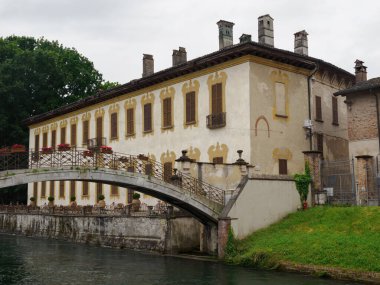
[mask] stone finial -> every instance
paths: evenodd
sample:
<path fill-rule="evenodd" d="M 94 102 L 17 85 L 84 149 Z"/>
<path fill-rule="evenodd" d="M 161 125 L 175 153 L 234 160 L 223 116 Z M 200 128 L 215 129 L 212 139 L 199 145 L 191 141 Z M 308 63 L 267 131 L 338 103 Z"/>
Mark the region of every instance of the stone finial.
<path fill-rule="evenodd" d="M 154 62 L 153 55 L 147 54 L 143 54 L 143 72 L 142 77 L 145 77 L 153 74 L 154 72 Z"/>
<path fill-rule="evenodd" d="M 356 83 L 364 81 L 367 81 L 367 67 L 363 64 L 364 62 L 358 59 L 355 61 L 355 65 L 354 70 L 355 68 Z"/>
<path fill-rule="evenodd" d="M 219 49 L 222 49 L 228 46 L 234 45 L 233 44 L 233 29 L 234 23 L 223 20 L 221 20 L 217 22 L 217 23 L 219 31 Z"/>
<path fill-rule="evenodd" d="M 175 66 L 176 66 L 183 63 L 187 62 L 187 53 L 185 48 L 180 46 L 178 50 L 173 50 L 172 59 L 172 65 Z"/>
<path fill-rule="evenodd" d="M 274 19 L 268 14 L 261 16 L 258 19 L 258 39 L 259 43 L 274 47 L 274 34 L 273 23 Z"/>
<path fill-rule="evenodd" d="M 239 39 L 240 43 L 252 42 L 250 41 L 252 41 L 251 36 L 252 35 L 246 34 L 242 34 Z"/>
<path fill-rule="evenodd" d="M 304 55 L 308 55 L 308 33 L 304 30 L 303 30 L 294 34 L 294 52 L 298 54 Z"/>
<path fill-rule="evenodd" d="M 239 156 L 240 157 L 236 160 L 237 161 L 232 164 L 236 165 L 248 165 L 248 164 L 243 158 L 242 160 L 242 156 L 243 150 L 238 150 L 237 152 Z"/>
<path fill-rule="evenodd" d="M 181 153 L 182 151 L 182 156 L 174 161 L 178 162 L 193 162 L 193 160 L 188 157 L 187 154 L 187 150 L 182 150 Z"/>

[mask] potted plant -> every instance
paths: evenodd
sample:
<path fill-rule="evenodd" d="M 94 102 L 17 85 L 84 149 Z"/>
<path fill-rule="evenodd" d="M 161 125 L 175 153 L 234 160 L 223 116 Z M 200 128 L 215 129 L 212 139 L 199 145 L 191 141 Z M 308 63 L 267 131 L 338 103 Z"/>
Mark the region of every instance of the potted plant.
<path fill-rule="evenodd" d="M 311 179 L 309 164 L 307 162 L 305 165 L 305 172 L 301 174 L 295 174 L 294 177 L 296 188 L 300 196 L 300 198 L 301 204 L 303 209 L 307 209 L 308 205 L 307 201 L 309 190 L 309 186 L 312 181 L 312 177 Z"/>
<path fill-rule="evenodd" d="M 0 149 L 0 156 L 5 156 L 10 155 L 10 149 L 7 147 L 3 147 L 1 148 Z"/>
<path fill-rule="evenodd" d="M 45 154 L 52 154 L 53 152 L 53 148 L 51 147 L 43 147 L 42 149 L 42 153 Z"/>
<path fill-rule="evenodd" d="M 105 208 L 105 200 L 104 202 L 105 196 L 102 194 L 98 196 L 98 201 L 99 199 L 98 206 L 101 208 Z"/>
<path fill-rule="evenodd" d="M 31 207 L 35 207 L 36 205 L 36 201 L 35 197 L 30 197 L 30 201 L 31 201 L 30 205 Z"/>
<path fill-rule="evenodd" d="M 140 198 L 140 194 L 138 193 L 133 193 L 132 199 L 133 198 L 131 205 L 132 203 L 132 208 L 135 212 L 139 211 L 141 205 L 141 201 L 139 200 Z"/>
<path fill-rule="evenodd" d="M 49 196 L 48 199 L 49 202 L 48 205 L 50 208 L 53 207 L 54 207 L 54 197 L 53 196 Z"/>
<path fill-rule="evenodd" d="M 61 143 L 63 144 L 58 144 L 58 150 L 61 151 L 66 151 L 70 150 L 70 145 L 65 143 Z"/>
<path fill-rule="evenodd" d="M 94 152 L 91 150 L 86 150 L 83 152 L 83 156 L 86 157 L 93 157 L 94 156 Z"/>
<path fill-rule="evenodd" d="M 15 144 L 11 146 L 11 151 L 12 153 L 19 152 L 25 152 L 26 150 L 25 146 L 20 144 Z"/>
<path fill-rule="evenodd" d="M 71 196 L 70 199 L 71 203 L 70 201 L 70 206 L 72 207 L 76 207 L 77 205 L 76 201 L 76 197 L 75 196 Z"/>
<path fill-rule="evenodd" d="M 113 153 L 112 148 L 113 147 L 105 146 L 101 146 L 100 148 L 100 152 L 106 154 L 111 154 Z"/>

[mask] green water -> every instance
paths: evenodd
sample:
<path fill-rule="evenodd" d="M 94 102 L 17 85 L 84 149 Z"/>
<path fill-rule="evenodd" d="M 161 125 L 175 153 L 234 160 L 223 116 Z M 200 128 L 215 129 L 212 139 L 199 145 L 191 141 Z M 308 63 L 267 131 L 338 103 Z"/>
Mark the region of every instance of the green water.
<path fill-rule="evenodd" d="M 0 235 L 0 284 L 52 284 L 56 285 L 63 284 L 109 284 L 113 285 L 122 284 L 134 285 L 155 284 L 219 284 L 290 285 L 310 285 L 355 284 L 314 278 L 302 275 L 273 272 L 258 271 L 247 268 L 225 265 L 221 263 L 193 260 L 143 253 L 132 251 L 73 244 L 67 242 L 6 235 Z"/>

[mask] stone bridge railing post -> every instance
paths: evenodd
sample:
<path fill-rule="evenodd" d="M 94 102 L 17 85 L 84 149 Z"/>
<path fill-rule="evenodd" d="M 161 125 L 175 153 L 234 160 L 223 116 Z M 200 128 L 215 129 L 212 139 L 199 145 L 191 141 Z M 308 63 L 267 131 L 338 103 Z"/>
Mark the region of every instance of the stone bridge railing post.
<path fill-rule="evenodd" d="M 310 169 L 310 173 L 312 178 L 311 191 L 311 205 L 314 205 L 315 199 L 315 195 L 316 193 L 321 191 L 322 189 L 321 164 L 322 160 L 320 151 L 304 151 L 304 157 L 305 163 L 308 162 Z"/>
<path fill-rule="evenodd" d="M 191 163 L 194 161 L 188 157 L 187 154 L 187 150 L 182 150 L 182 156 L 176 160 L 175 160 L 177 163 L 177 169 L 184 174 L 190 174 L 190 171 Z"/>

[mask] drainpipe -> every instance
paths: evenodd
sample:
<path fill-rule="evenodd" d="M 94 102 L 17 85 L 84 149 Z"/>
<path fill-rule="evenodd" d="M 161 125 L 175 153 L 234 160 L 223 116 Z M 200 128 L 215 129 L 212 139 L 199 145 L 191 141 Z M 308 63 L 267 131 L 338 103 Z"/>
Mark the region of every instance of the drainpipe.
<path fill-rule="evenodd" d="M 319 68 L 317 64 L 315 64 L 315 68 L 312 70 L 311 74 L 307 77 L 308 89 L 308 110 L 309 120 L 311 120 L 311 80 L 314 75 L 318 70 L 318 68 Z M 310 127 L 309 132 L 309 145 L 310 151 L 313 149 L 312 144 L 312 131 Z"/>

